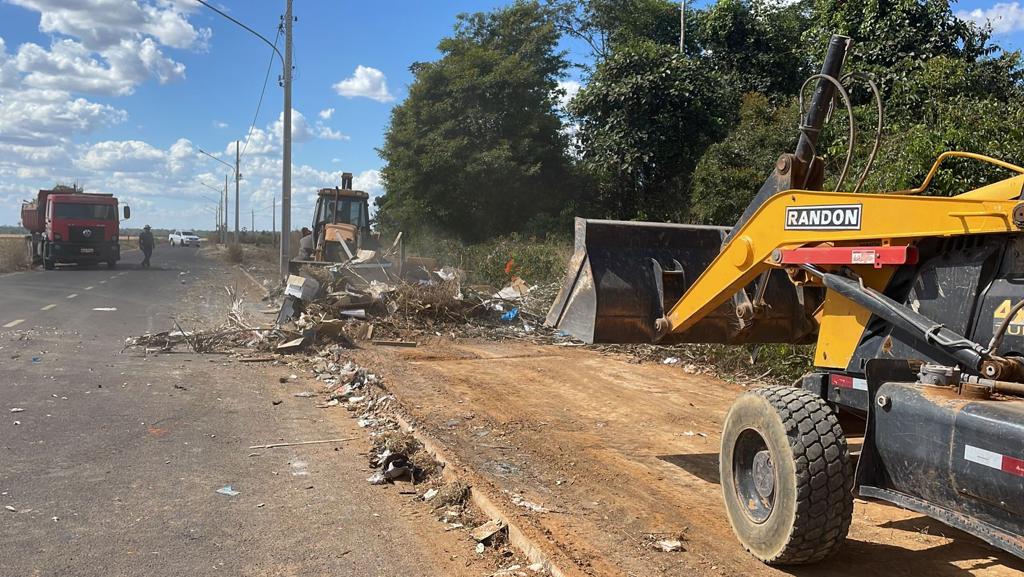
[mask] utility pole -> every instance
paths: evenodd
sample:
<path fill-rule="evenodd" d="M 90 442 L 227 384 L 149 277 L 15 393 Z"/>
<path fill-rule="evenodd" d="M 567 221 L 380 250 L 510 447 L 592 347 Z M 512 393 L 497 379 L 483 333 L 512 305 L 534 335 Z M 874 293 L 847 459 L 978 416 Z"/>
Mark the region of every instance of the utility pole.
<path fill-rule="evenodd" d="M 685 55 L 685 36 L 686 14 L 686 0 L 681 0 L 680 11 L 680 18 L 681 28 L 679 46 L 679 50 L 681 54 Z"/>
<path fill-rule="evenodd" d="M 286 0 L 286 11 L 284 19 L 285 35 L 285 49 L 283 71 L 284 108 L 283 119 L 282 203 L 280 267 L 280 274 L 283 279 L 288 275 L 288 262 L 290 258 L 291 202 L 291 141 L 292 57 L 293 27 L 293 0 Z"/>
<path fill-rule="evenodd" d="M 228 203 L 229 199 L 228 192 L 228 175 L 225 174 L 224 188 L 223 192 L 224 210 L 222 217 L 223 221 L 222 228 L 222 243 L 227 245 L 228 235 Z"/>
<path fill-rule="evenodd" d="M 255 233 L 256 231 L 254 222 L 255 212 L 254 208 L 251 208 L 251 225 L 250 229 L 254 236 L 255 238 Z"/>
<path fill-rule="evenodd" d="M 239 241 L 239 188 L 241 176 L 239 171 L 240 157 L 240 153 L 239 140 L 236 140 L 236 152 L 235 175 L 235 220 L 234 241 L 237 245 Z"/>
<path fill-rule="evenodd" d="M 275 246 L 277 243 L 276 217 L 276 193 L 272 200 L 272 242 Z"/>

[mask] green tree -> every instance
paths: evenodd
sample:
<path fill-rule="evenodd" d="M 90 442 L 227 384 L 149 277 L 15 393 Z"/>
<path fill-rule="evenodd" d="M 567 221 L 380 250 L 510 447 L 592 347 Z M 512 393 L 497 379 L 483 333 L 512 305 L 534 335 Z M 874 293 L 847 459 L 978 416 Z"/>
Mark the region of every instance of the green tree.
<path fill-rule="evenodd" d="M 548 220 L 565 208 L 569 191 L 570 167 L 562 121 L 553 110 L 558 96 L 557 81 L 568 65 L 563 54 L 556 50 L 559 36 L 550 10 L 535 2 L 520 1 L 487 14 L 460 15 L 453 36 L 440 41 L 441 60 L 411 66 L 415 77 L 407 99 L 394 109 L 380 154 L 387 163 L 382 172 L 387 193 L 378 199 L 378 221 L 383 228 L 411 231 L 432 229 L 470 242 L 513 231 L 529 230 L 533 222 Z"/>
<path fill-rule="evenodd" d="M 818 58 L 830 35 L 837 33 L 852 37 L 853 49 L 846 68 L 871 73 L 877 78 L 886 96 L 887 105 L 897 113 L 911 112 L 929 100 L 961 94 L 961 90 L 980 96 L 1005 99 L 1016 95 L 1022 78 L 1018 52 L 1005 52 L 991 41 L 989 30 L 955 17 L 948 0 L 867 0 L 863 2 L 849 2 L 845 0 L 817 0 L 813 25 L 804 35 L 804 44 L 814 58 Z M 959 81 L 956 85 L 943 82 L 941 77 L 954 68 Z M 954 91 L 935 94 L 930 91 L 938 85 Z"/>
<path fill-rule="evenodd" d="M 760 92 L 767 95 L 788 97 L 795 94 L 805 79 L 813 72 L 816 64 L 801 47 L 801 39 L 811 24 L 810 0 L 804 0 L 786 4 L 765 0 L 720 0 L 702 11 L 694 11 L 695 39 L 706 64 L 731 77 L 736 87 L 741 93 Z"/>
<path fill-rule="evenodd" d="M 596 189 L 588 208 L 588 215 L 632 219 L 682 219 L 687 211 L 690 176 L 697 161 L 708 146 L 724 137 L 733 120 L 739 96 L 698 58 L 686 58 L 674 47 L 638 39 L 628 45 L 618 47 L 608 59 L 599 63 L 588 83 L 570 104 L 570 111 L 579 123 L 577 138 L 578 153 L 584 167 L 596 180 Z"/>
<path fill-rule="evenodd" d="M 724 140 L 709 147 L 695 168 L 692 197 L 692 218 L 696 223 L 730 226 L 736 222 L 773 168 L 775 162 L 782 153 L 792 151 L 795 147 L 798 132 L 796 103 L 791 100 L 782 106 L 773 106 L 762 93 L 749 93 L 744 96 L 740 111 L 740 119 L 735 128 Z"/>

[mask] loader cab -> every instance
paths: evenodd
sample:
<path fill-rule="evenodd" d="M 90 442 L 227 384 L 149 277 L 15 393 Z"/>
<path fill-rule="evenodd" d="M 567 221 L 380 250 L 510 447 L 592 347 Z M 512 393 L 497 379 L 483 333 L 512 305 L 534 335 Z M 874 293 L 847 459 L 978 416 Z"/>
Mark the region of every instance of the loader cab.
<path fill-rule="evenodd" d="M 351 173 L 343 173 L 341 187 L 319 189 L 312 226 L 316 260 L 336 262 L 346 260 L 350 252 L 353 256 L 360 250 L 374 250 L 379 248 L 379 241 L 371 231 L 368 206 L 369 194 L 352 188 L 353 178 Z"/>

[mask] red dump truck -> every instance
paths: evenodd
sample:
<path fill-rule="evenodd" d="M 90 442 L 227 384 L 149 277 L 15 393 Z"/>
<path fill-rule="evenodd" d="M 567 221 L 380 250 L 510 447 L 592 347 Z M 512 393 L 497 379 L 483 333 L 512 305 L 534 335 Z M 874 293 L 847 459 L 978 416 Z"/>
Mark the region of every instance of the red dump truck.
<path fill-rule="evenodd" d="M 28 240 L 33 264 L 43 264 L 46 269 L 53 269 L 57 263 L 93 264 L 103 262 L 113 268 L 120 257 L 118 199 L 111 194 L 85 193 L 81 187 L 59 185 L 50 190 L 39 190 L 37 199 L 23 203 L 21 212 L 22 226 L 29 231 Z M 126 205 L 123 210 L 125 220 L 130 217 L 130 209 Z"/>

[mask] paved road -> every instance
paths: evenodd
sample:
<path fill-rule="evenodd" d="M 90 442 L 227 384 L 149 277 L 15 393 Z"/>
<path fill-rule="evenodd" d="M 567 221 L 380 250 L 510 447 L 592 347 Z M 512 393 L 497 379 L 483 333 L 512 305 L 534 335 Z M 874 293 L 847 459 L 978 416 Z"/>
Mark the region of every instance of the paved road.
<path fill-rule="evenodd" d="M 168 327 L 174 313 L 224 314 L 221 286 L 230 282 L 232 271 L 194 250 L 160 246 L 151 270 L 138 269 L 139 252 L 126 252 L 120 267 L 27 272 L 0 276 L 0 444 L 0 576 L 337 575 L 482 575 L 470 545 L 440 530 L 421 504 L 414 504 L 396 489 L 367 486 L 363 440 L 336 449 L 325 445 L 253 452 L 247 446 L 272 441 L 358 436 L 361 431 L 347 420 L 327 416 L 277 381 L 286 369 L 238 365 L 221 358 L 179 354 L 145 357 L 136 353 L 119 354 L 125 336 Z M 228 483 L 241 493 L 231 498 L 214 492 Z"/>

